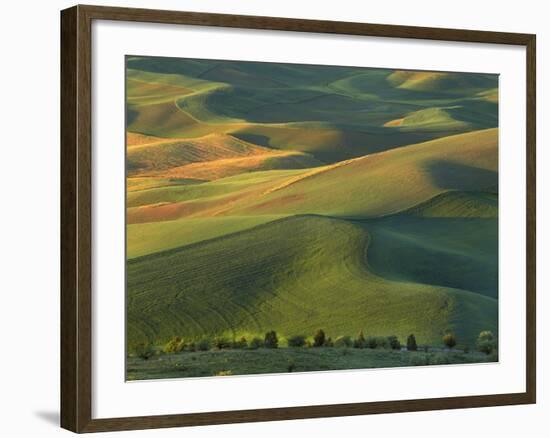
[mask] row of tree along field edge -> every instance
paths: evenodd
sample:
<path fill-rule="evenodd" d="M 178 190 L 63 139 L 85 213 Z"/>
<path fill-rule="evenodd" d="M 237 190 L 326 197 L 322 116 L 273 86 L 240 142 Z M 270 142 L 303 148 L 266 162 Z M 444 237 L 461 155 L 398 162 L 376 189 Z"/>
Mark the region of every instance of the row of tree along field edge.
<path fill-rule="evenodd" d="M 319 329 L 312 338 L 302 335 L 291 336 L 285 339 L 286 347 L 291 348 L 330 348 L 385 349 L 429 352 L 433 351 L 452 350 L 464 353 L 470 353 L 470 346 L 459 344 L 456 336 L 452 333 L 446 333 L 442 338 L 442 342 L 440 346 L 417 345 L 416 339 L 414 334 L 409 335 L 403 345 L 395 335 L 385 336 L 365 336 L 362 331 L 354 338 L 347 336 L 340 336 L 334 339 L 326 335 L 323 329 Z M 155 355 L 188 352 L 237 349 L 242 350 L 256 350 L 260 348 L 276 349 L 284 346 L 276 332 L 272 330 L 265 333 L 263 338 L 255 336 L 248 339 L 244 336 L 231 340 L 225 337 L 219 337 L 212 339 L 188 340 L 175 336 L 162 346 L 144 343 L 138 344 L 129 353 L 129 357 L 137 357 L 146 360 Z M 476 342 L 476 350 L 489 355 L 497 350 L 498 342 L 491 331 L 481 331 Z"/>

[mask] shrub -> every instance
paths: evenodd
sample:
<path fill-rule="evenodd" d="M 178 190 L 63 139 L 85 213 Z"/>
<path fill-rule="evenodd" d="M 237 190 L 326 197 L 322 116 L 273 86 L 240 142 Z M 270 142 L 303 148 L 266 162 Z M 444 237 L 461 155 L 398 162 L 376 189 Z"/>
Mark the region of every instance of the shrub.
<path fill-rule="evenodd" d="M 277 335 L 275 331 L 270 331 L 265 334 L 264 343 L 265 347 L 268 348 L 277 348 L 278 346 L 278 339 Z"/>
<path fill-rule="evenodd" d="M 366 346 L 366 340 L 362 330 L 360 332 L 357 338 L 354 342 L 353 346 L 355 347 L 353 348 L 365 348 Z"/>
<path fill-rule="evenodd" d="M 375 349 L 377 346 L 377 341 L 376 337 L 372 336 L 370 336 L 366 338 L 365 342 L 365 346 L 366 348 Z"/>
<path fill-rule="evenodd" d="M 264 345 L 264 341 L 257 337 L 255 337 L 250 341 L 249 345 L 249 349 L 255 350 L 263 346 Z"/>
<path fill-rule="evenodd" d="M 478 337 L 479 342 L 480 341 L 493 341 L 494 339 L 494 337 L 491 331 L 481 331 Z"/>
<path fill-rule="evenodd" d="M 384 337 L 376 336 L 369 336 L 366 340 L 366 345 L 367 347 L 372 349 L 379 348 L 388 348 L 389 346 L 389 342 L 388 338 Z"/>
<path fill-rule="evenodd" d="M 296 366 L 294 361 L 292 360 L 288 361 L 287 370 L 289 373 L 294 371 L 295 367 Z"/>
<path fill-rule="evenodd" d="M 338 348 L 344 348 L 344 347 L 348 348 L 353 346 L 353 340 L 348 336 L 339 336 L 334 342 L 334 346 Z"/>
<path fill-rule="evenodd" d="M 238 341 L 234 341 L 232 345 L 233 348 L 238 349 L 245 349 L 248 347 L 248 343 L 245 337 L 243 335 Z"/>
<path fill-rule="evenodd" d="M 316 334 L 315 333 L 313 347 L 320 347 L 324 346 L 325 342 L 325 334 L 323 330 L 321 329 L 319 329 Z"/>
<path fill-rule="evenodd" d="M 230 370 L 222 370 L 217 373 L 217 376 L 230 376 L 232 375 L 232 371 Z"/>
<path fill-rule="evenodd" d="M 166 353 L 175 353 L 180 352 L 184 349 L 186 345 L 185 343 L 179 336 L 175 336 L 169 341 L 164 345 L 163 350 Z"/>
<path fill-rule="evenodd" d="M 399 350 L 401 349 L 401 345 L 399 340 L 398 340 L 397 336 L 392 335 L 387 337 L 387 340 L 390 348 L 394 350 Z"/>
<path fill-rule="evenodd" d="M 479 335 L 477 341 L 477 349 L 482 352 L 488 355 L 492 353 L 497 347 L 497 343 L 491 331 L 482 331 Z"/>
<path fill-rule="evenodd" d="M 417 351 L 418 348 L 414 334 L 412 334 L 408 336 L 407 341 L 407 350 L 410 351 Z"/>
<path fill-rule="evenodd" d="M 301 335 L 296 335 L 289 338 L 288 337 L 287 343 L 289 347 L 304 347 L 306 344 L 306 340 L 305 336 Z"/>
<path fill-rule="evenodd" d="M 210 350 L 210 342 L 206 339 L 201 339 L 196 345 L 196 349 L 199 351 L 206 351 Z"/>
<path fill-rule="evenodd" d="M 333 342 L 331 337 L 329 337 L 325 340 L 324 345 L 326 347 L 334 347 L 334 342 Z"/>
<path fill-rule="evenodd" d="M 217 349 L 226 349 L 231 348 L 232 344 L 231 343 L 227 338 L 223 337 L 219 337 L 214 340 L 214 344 Z"/>
<path fill-rule="evenodd" d="M 457 341 L 455 335 L 451 333 L 448 333 L 443 336 L 443 342 L 448 348 L 452 349 L 457 343 Z"/>
<path fill-rule="evenodd" d="M 136 346 L 135 351 L 136 356 L 140 357 L 142 359 L 147 360 L 155 354 L 155 353 L 154 349 L 152 345 L 148 343 L 141 343 Z"/>

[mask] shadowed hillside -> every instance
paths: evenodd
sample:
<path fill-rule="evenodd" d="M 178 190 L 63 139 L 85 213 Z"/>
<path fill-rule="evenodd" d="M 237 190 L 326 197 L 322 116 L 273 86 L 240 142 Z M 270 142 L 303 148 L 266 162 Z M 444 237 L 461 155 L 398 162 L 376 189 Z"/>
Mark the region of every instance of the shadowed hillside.
<path fill-rule="evenodd" d="M 208 335 L 227 335 L 231 337 L 252 333 L 262 333 L 275 326 L 282 335 L 312 332 L 321 325 L 335 335 L 355 333 L 362 329 L 373 335 L 391 332 L 403 337 L 414 331 L 422 342 L 437 342 L 446 329 L 451 329 L 470 340 L 484 327 L 495 328 L 497 303 L 494 299 L 455 288 L 438 287 L 413 281 L 394 281 L 375 275 L 368 267 L 370 248 L 368 252 L 369 226 L 361 227 L 345 221 L 313 216 L 303 216 L 279 220 L 250 229 L 170 251 L 133 260 L 128 264 L 129 342 L 135 342 L 143 337 L 168 339 L 175 332 L 198 338 Z M 453 273 L 447 274 L 451 282 Z"/>
<path fill-rule="evenodd" d="M 282 340 L 323 329 L 333 337 L 357 335 L 361 331 L 370 336 L 397 336 L 402 343 L 413 332 L 420 344 L 440 346 L 443 334 L 453 332 L 462 346 L 474 346 L 481 330 L 498 331 L 498 77 L 494 75 L 230 61 L 142 57 L 126 58 L 127 162 L 127 338 L 129 351 L 142 343 L 160 346 L 176 335 L 188 340 L 263 337 L 267 331 L 275 330 Z"/>
<path fill-rule="evenodd" d="M 262 139 L 258 144 L 275 148 L 309 152 L 322 161 L 331 162 L 446 135 L 497 126 L 498 104 L 484 95 L 499 86 L 497 76 L 455 73 L 403 72 L 380 69 L 243 62 L 130 57 L 127 61 L 128 87 L 128 128 L 131 132 L 169 137 L 196 137 L 213 133 L 235 134 L 246 140 Z M 386 123 L 401 119 L 405 121 L 397 134 Z"/>

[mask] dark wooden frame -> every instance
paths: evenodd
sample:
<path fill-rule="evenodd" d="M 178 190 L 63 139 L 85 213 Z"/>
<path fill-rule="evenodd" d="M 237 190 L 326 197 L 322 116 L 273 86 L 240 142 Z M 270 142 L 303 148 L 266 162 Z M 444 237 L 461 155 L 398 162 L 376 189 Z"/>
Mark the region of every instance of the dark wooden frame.
<path fill-rule="evenodd" d="M 536 36 L 531 34 L 510 33 L 295 19 L 104 7 L 80 5 L 61 11 L 61 426 L 75 432 L 90 432 L 281 420 L 326 417 L 523 404 L 536 403 L 536 288 L 535 280 L 536 156 L 535 146 L 536 76 Z M 92 378 L 91 225 L 91 179 L 92 175 L 91 136 L 91 26 L 92 20 L 108 20 L 292 31 L 501 44 L 525 46 L 527 55 L 527 115 L 527 207 L 527 253 L 526 392 L 518 393 L 314 406 L 119 418 L 92 419 Z"/>

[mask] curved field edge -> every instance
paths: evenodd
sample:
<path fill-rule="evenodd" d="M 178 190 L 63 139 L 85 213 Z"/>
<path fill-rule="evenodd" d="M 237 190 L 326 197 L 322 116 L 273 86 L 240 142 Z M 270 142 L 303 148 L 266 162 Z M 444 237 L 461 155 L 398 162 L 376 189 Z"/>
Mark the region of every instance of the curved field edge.
<path fill-rule="evenodd" d="M 127 230 L 127 258 L 131 259 L 184 246 L 230 234 L 281 218 L 279 215 L 266 215 L 264 216 L 227 216 L 200 218 L 185 218 L 171 221 L 153 222 L 138 224 L 129 224 Z"/>
<path fill-rule="evenodd" d="M 466 291 L 410 282 L 396 282 L 377 276 L 367 268 L 366 258 L 369 235 L 364 228 L 342 220 L 315 216 L 299 216 L 279 220 L 228 236 L 128 261 L 128 347 L 143 341 L 161 343 L 175 335 L 190 338 L 221 336 L 260 335 L 273 328 L 283 337 L 298 334 L 309 334 L 321 327 L 334 338 L 340 335 L 355 335 L 361 330 L 370 335 L 396 334 L 403 341 L 409 333 L 414 333 L 420 343 L 439 344 L 442 334 L 452 329 L 463 342 L 473 343 L 480 330 L 496 330 L 496 300 Z"/>
<path fill-rule="evenodd" d="M 231 134 L 271 148 L 306 152 L 325 162 L 334 162 L 382 150 L 476 129 L 498 126 L 498 99 L 494 99 L 494 91 L 498 84 L 497 76 L 428 72 L 403 72 L 382 69 L 272 64 L 259 65 L 254 63 L 211 60 L 133 58 L 127 61 L 127 93 L 128 130 L 134 133 L 167 138 L 191 138 L 213 133 Z M 385 122 L 406 119 L 405 126 L 384 128 Z"/>
<path fill-rule="evenodd" d="M 310 169 L 274 170 L 245 173 L 200 184 L 174 186 L 129 193 L 128 223 L 149 222 L 190 217 L 266 215 L 324 214 L 342 217 L 374 217 L 403 211 L 446 191 L 482 191 L 498 186 L 498 129 L 491 129 L 447 137 L 433 141 L 412 145 Z"/>

